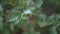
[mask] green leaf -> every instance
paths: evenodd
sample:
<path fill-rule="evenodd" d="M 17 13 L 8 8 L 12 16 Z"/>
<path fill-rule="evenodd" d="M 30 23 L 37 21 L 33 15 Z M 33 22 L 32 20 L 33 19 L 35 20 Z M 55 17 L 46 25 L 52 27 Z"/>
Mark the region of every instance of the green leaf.
<path fill-rule="evenodd" d="M 34 0 L 35 2 L 35 6 L 38 8 L 40 8 L 43 3 L 43 0 Z"/>
<path fill-rule="evenodd" d="M 14 16 L 10 18 L 9 21 L 9 22 L 13 22 L 17 20 L 18 18 L 19 20 L 19 16 Z"/>
<path fill-rule="evenodd" d="M 0 5 L 0 13 L 4 12 L 3 11 L 2 5 Z"/>
<path fill-rule="evenodd" d="M 56 27 L 55 26 L 52 26 L 49 28 L 50 34 L 57 34 Z"/>
<path fill-rule="evenodd" d="M 49 25 L 56 24 L 55 15 L 51 15 L 50 17 L 49 15 Z"/>
<path fill-rule="evenodd" d="M 37 24 L 41 27 L 44 27 L 48 25 L 48 22 L 40 22 Z"/>
<path fill-rule="evenodd" d="M 32 0 L 25 0 L 25 5 L 28 6 L 29 6 L 29 5 Z"/>
<path fill-rule="evenodd" d="M 2 23 L 3 19 L 0 15 L 0 30 L 4 29 L 3 28 L 3 21 Z"/>
<path fill-rule="evenodd" d="M 10 26 L 11 31 L 14 31 L 14 25 L 12 23 Z"/>
<path fill-rule="evenodd" d="M 46 21 L 46 17 L 47 18 L 45 14 L 39 14 L 40 20 L 42 21 Z"/>
<path fill-rule="evenodd" d="M 56 14 L 56 18 L 55 16 L 56 19 L 56 22 L 60 24 L 60 14 Z"/>

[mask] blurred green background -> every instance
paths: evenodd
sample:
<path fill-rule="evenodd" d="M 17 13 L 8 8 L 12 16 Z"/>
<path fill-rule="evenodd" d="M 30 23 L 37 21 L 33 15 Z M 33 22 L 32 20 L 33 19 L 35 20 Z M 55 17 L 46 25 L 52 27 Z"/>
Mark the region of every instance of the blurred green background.
<path fill-rule="evenodd" d="M 0 34 L 60 34 L 60 0 L 0 0 Z"/>

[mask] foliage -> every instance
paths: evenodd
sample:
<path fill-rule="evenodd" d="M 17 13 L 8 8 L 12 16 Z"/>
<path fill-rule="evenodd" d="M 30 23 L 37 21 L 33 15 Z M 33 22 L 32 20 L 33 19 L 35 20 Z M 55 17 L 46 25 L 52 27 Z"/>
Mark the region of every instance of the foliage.
<path fill-rule="evenodd" d="M 60 12 L 59 8 L 60 10 L 60 0 L 0 0 L 0 34 L 16 34 L 18 29 L 21 28 L 22 28 L 23 32 L 22 30 L 22 33 L 23 34 L 60 34 L 59 31 L 60 33 L 60 22 L 59 24 L 60 20 L 60 13 L 58 14 L 53 14 L 48 16 L 42 11 L 43 7 L 42 6 L 46 7 L 46 9 L 48 5 L 49 7 L 53 2 L 54 6 L 58 7 L 57 8 L 57 12 L 58 10 Z M 20 31 L 21 32 L 20 29 L 19 32 L 18 33 L 20 34 L 21 34 L 21 33 L 19 33 Z M 9 4 L 9 5 L 8 6 L 8 4 Z M 48 9 L 49 9 L 49 8 L 48 7 Z M 48 32 L 49 32 L 50 33 L 48 33 Z"/>

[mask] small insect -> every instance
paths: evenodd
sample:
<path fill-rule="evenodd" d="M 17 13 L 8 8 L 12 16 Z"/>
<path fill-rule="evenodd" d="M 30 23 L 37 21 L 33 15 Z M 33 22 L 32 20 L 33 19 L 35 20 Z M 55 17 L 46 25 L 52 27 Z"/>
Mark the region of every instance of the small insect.
<path fill-rule="evenodd" d="M 30 18 L 31 22 L 35 22 L 35 18 L 36 18 L 34 15 L 30 14 Z"/>

